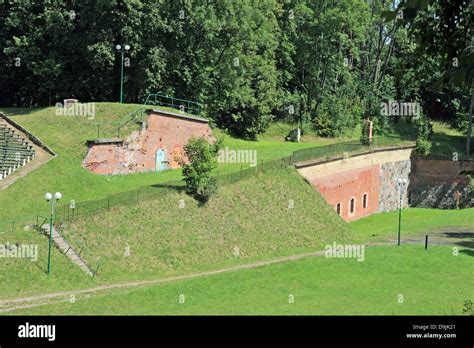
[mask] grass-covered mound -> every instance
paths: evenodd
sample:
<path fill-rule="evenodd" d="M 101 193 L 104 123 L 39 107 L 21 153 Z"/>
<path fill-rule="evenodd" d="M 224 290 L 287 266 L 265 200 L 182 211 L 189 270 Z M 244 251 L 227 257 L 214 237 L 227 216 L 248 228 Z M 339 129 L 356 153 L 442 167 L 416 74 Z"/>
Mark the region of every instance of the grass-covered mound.
<path fill-rule="evenodd" d="M 322 197 L 293 170 L 288 168 L 268 171 L 247 179 L 221 187 L 205 206 L 200 206 L 183 192 L 173 191 L 157 199 L 142 201 L 138 204 L 114 208 L 107 212 L 92 216 L 86 216 L 64 226 L 64 234 L 79 253 L 83 242 L 86 247 L 81 255 L 95 267 L 97 259 L 100 265 L 98 276 L 91 280 L 64 256 L 55 250 L 52 276 L 49 280 L 45 274 L 47 239 L 33 231 L 26 231 L 31 241 L 40 245 L 41 263 L 35 265 L 30 261 L 13 261 L 5 263 L 0 269 L 0 279 L 4 280 L 0 288 L 0 298 L 9 298 L 44 292 L 61 291 L 140 279 L 153 279 L 171 275 L 186 274 L 202 270 L 211 270 L 226 266 L 323 249 L 325 244 L 350 239 L 351 233 L 348 225 L 344 223 L 331 207 L 327 206 Z"/>
<path fill-rule="evenodd" d="M 89 250 L 87 255 L 93 255 L 92 263 L 100 263 L 99 278 L 106 280 L 138 279 L 211 269 L 227 265 L 322 249 L 326 243 L 349 239 L 351 234 L 349 228 L 321 196 L 292 169 L 281 169 L 269 171 L 231 185 L 222 186 L 206 205 L 202 206 L 182 192 L 165 193 L 160 199 L 143 201 L 129 206 L 115 208 L 110 211 L 78 220 L 65 226 L 66 239 L 84 241 Z"/>

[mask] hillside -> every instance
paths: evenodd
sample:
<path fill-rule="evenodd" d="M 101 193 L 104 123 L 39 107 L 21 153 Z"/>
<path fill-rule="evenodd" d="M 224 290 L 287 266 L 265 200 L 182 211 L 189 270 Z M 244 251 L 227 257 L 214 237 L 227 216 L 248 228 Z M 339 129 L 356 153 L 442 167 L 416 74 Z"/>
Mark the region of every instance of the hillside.
<path fill-rule="evenodd" d="M 218 194 L 205 205 L 200 206 L 183 192 L 166 193 L 159 199 L 142 201 L 137 204 L 112 209 L 108 212 L 80 219 L 64 226 L 65 236 L 71 240 L 79 240 L 88 247 L 88 254 L 91 258 L 90 262 L 100 264 L 100 278 L 106 279 L 139 278 L 210 269 L 220 266 L 321 249 L 328 242 L 350 238 L 350 229 L 323 200 L 321 196 L 292 169 L 282 169 L 267 172 L 241 181 L 235 184 L 220 187 Z"/>
<path fill-rule="evenodd" d="M 323 200 L 321 196 L 291 168 L 270 171 L 220 188 L 218 193 L 205 206 L 199 207 L 195 201 L 183 193 L 171 192 L 158 199 L 142 201 L 137 205 L 116 208 L 101 214 L 81 218 L 74 222 L 63 226 L 64 235 L 78 250 L 81 246 L 77 242 L 84 243 L 86 247 L 83 253 L 84 258 L 95 266 L 100 265 L 98 276 L 92 279 L 78 273 L 78 269 L 63 256 L 53 264 L 53 282 L 49 281 L 43 274 L 45 267 L 44 261 L 33 267 L 31 261 L 13 262 L 0 270 L 0 279 L 9 281 L 0 282 L 0 296 L 6 298 L 59 289 L 63 290 L 88 287 L 93 285 L 182 274 L 268 259 L 273 257 L 322 250 L 325 244 L 335 241 L 348 241 L 351 237 L 350 229 Z M 46 237 L 41 238 L 40 251 L 46 252 Z M 180 200 L 184 200 L 185 208 L 180 208 Z M 295 206 L 289 209 L 290 199 Z M 7 274 L 16 274 L 12 280 Z M 31 236 L 36 236 L 36 232 L 30 231 Z"/>
<path fill-rule="evenodd" d="M 63 195 L 63 202 L 91 200 L 105 197 L 110 194 L 130 190 L 143 186 L 180 178 L 180 170 L 173 170 L 157 173 L 153 172 L 136 174 L 109 176 L 101 176 L 90 173 L 81 166 L 87 152 L 86 141 L 97 137 L 98 125 L 101 137 L 110 136 L 114 133 L 120 121 L 126 119 L 127 115 L 137 109 L 138 105 L 132 104 L 104 103 L 96 103 L 96 115 L 94 119 L 83 116 L 57 116 L 54 107 L 30 109 L 19 108 L 11 109 L 0 109 L 4 113 L 38 137 L 58 155 L 55 159 L 17 181 L 14 185 L 0 192 L 0 220 L 12 220 L 20 216 L 28 216 L 40 213 L 47 214 L 47 207 L 42 198 L 47 191 L 61 191 Z M 272 136 L 263 136 L 257 141 L 247 141 L 231 137 L 218 130 L 213 130 L 216 136 L 224 139 L 224 145 L 234 149 L 242 149 L 257 150 L 258 161 L 266 161 L 287 156 L 297 149 L 319 146 L 334 142 L 341 141 L 341 138 L 328 139 L 311 137 L 301 143 L 284 142 L 284 133 L 278 139 L 271 128 L 269 132 Z M 240 164 L 220 164 L 218 170 L 222 173 L 240 170 Z M 132 123 L 121 130 L 121 135 L 125 136 L 135 127 Z"/>

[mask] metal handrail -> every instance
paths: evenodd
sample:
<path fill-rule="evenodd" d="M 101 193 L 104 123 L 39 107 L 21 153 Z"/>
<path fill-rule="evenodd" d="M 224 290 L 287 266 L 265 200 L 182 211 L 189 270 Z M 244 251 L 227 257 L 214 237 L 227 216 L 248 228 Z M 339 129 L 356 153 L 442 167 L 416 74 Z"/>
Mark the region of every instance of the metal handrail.
<path fill-rule="evenodd" d="M 183 111 L 189 110 L 193 113 L 197 115 L 201 113 L 202 108 L 202 104 L 194 101 L 178 98 L 157 93 L 153 93 L 148 95 L 145 101 L 144 105 L 157 105 L 168 106 L 174 108 L 183 106 L 187 107 Z M 179 102 L 183 102 L 186 104 L 184 105 L 181 103 L 175 103 L 175 101 Z"/>

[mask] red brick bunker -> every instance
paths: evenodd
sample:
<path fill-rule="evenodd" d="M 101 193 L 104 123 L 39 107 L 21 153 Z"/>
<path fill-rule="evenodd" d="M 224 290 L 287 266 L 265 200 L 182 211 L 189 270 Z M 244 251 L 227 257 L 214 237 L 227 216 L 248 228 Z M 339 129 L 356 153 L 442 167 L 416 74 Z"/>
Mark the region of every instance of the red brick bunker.
<path fill-rule="evenodd" d="M 139 172 L 160 171 L 167 169 L 179 167 L 184 158 L 184 145 L 193 137 L 203 137 L 210 142 L 215 141 L 207 120 L 200 117 L 160 110 L 150 109 L 147 113 L 146 126 L 141 130 L 133 133 L 126 139 L 100 139 L 88 141 L 88 152 L 82 165 L 91 172 L 99 174 L 123 174 Z"/>
<path fill-rule="evenodd" d="M 371 153 L 356 155 L 352 157 L 336 159 L 329 161 L 316 161 L 308 163 L 295 164 L 299 173 L 312 185 L 317 189 L 328 204 L 332 206 L 339 215 L 346 221 L 356 220 L 377 212 L 397 210 L 399 203 L 399 189 L 397 185 L 397 178 L 410 179 L 411 165 L 410 159 L 412 148 L 388 149 Z M 408 184 L 402 192 L 402 206 L 406 207 L 408 203 Z"/>

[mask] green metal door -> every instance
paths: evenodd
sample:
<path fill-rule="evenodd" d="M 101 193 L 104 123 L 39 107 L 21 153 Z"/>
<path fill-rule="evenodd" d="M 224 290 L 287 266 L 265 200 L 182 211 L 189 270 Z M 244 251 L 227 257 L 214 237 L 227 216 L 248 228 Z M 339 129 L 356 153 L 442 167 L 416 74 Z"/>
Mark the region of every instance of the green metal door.
<path fill-rule="evenodd" d="M 158 149 L 156 153 L 156 171 L 162 171 L 166 169 L 167 167 L 166 158 L 166 154 L 164 150 L 165 149 Z"/>

